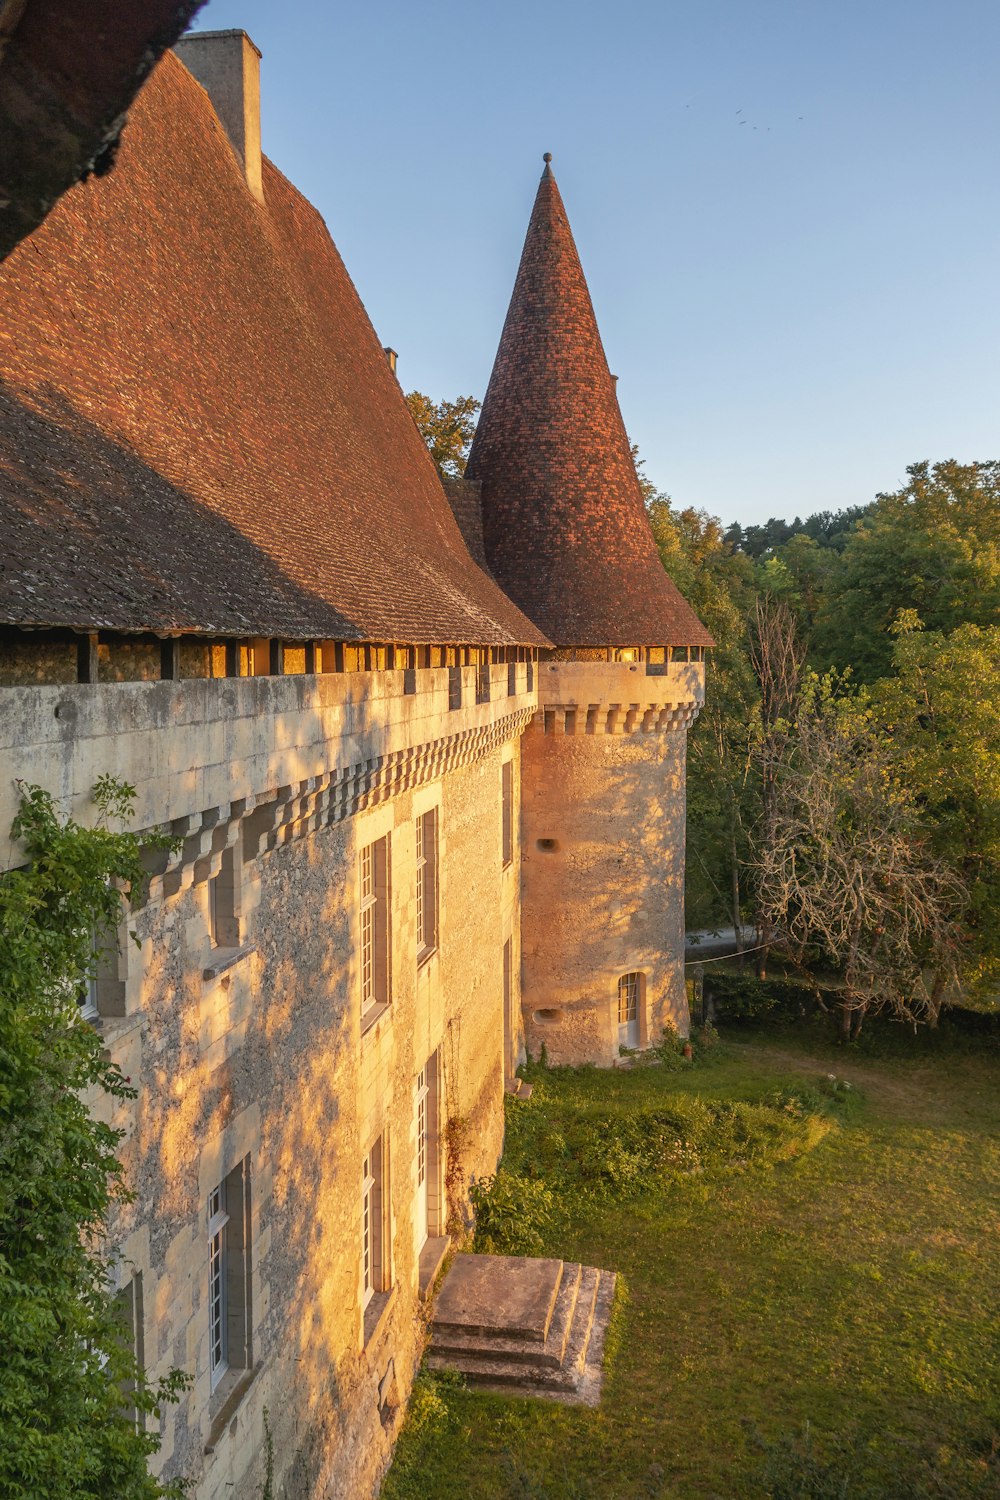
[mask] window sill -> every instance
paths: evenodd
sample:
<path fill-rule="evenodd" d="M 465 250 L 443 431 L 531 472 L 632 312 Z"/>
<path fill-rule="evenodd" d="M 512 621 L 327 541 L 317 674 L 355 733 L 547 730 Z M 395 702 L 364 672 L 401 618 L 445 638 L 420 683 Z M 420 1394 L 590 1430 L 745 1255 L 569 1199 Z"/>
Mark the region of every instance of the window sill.
<path fill-rule="evenodd" d="M 386 1291 L 374 1293 L 363 1313 L 363 1348 L 367 1349 L 377 1338 L 382 1331 L 395 1298 L 395 1285 Z"/>
<path fill-rule="evenodd" d="M 420 1252 L 418 1266 L 418 1287 L 421 1300 L 427 1300 L 433 1289 L 451 1245 L 450 1236 L 445 1235 L 427 1238 Z"/>
<path fill-rule="evenodd" d="M 384 1016 L 388 1014 L 391 1008 L 389 1002 L 374 1006 L 361 1018 L 361 1034 L 363 1038 L 371 1032 L 376 1025 Z"/>
<path fill-rule="evenodd" d="M 203 980 L 208 981 L 218 978 L 222 974 L 253 954 L 256 950 L 255 945 L 249 944 L 238 947 L 213 950 L 212 960 L 203 967 Z"/>
<path fill-rule="evenodd" d="M 437 945 L 419 951 L 417 957 L 417 964 L 418 970 L 424 968 L 429 962 L 433 958 L 437 955 L 439 950 Z"/>
<path fill-rule="evenodd" d="M 223 1378 L 213 1395 L 213 1403 L 220 1399 L 222 1404 L 212 1421 L 208 1439 L 204 1448 L 205 1455 L 212 1455 L 225 1433 L 236 1417 L 238 1409 L 258 1373 L 255 1367 L 248 1370 L 229 1371 Z"/>

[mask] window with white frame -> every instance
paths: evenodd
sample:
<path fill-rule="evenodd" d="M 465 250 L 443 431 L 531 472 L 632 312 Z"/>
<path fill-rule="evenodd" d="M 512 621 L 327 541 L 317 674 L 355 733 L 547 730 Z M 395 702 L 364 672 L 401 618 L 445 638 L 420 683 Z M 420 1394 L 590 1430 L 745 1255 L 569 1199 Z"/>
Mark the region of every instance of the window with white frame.
<path fill-rule="evenodd" d="M 505 868 L 513 862 L 513 761 L 507 760 L 502 763 L 502 863 Z"/>
<path fill-rule="evenodd" d="M 639 994 L 641 977 L 639 973 L 633 972 L 620 976 L 618 983 L 618 1019 L 620 1027 L 636 1021 L 638 1016 Z"/>
<path fill-rule="evenodd" d="M 81 1018 L 91 1021 L 98 1020 L 100 1013 L 98 999 L 98 977 L 97 973 L 98 957 L 98 947 L 96 930 L 92 930 L 90 935 L 92 951 L 88 973 L 77 988 L 77 1001 Z"/>
<path fill-rule="evenodd" d="M 87 974 L 76 987 L 76 999 L 81 1018 L 93 1023 L 103 1017 L 119 1017 L 125 1014 L 127 955 L 129 946 L 127 924 L 123 921 L 116 927 L 92 929 L 89 934 L 91 956 Z"/>
<path fill-rule="evenodd" d="M 362 1167 L 362 1306 L 366 1311 L 377 1294 L 387 1291 L 389 1286 L 385 1234 L 385 1181 L 386 1157 L 384 1137 L 380 1136 L 373 1144 L 364 1159 Z"/>
<path fill-rule="evenodd" d="M 360 853 L 361 1014 L 363 1022 L 389 1001 L 389 835 L 363 847 Z"/>
<path fill-rule="evenodd" d="M 208 1196 L 208 1269 L 209 1365 L 211 1388 L 215 1390 L 228 1372 L 248 1370 L 252 1364 L 251 1331 L 251 1311 L 250 1158 L 246 1157 Z"/>
<path fill-rule="evenodd" d="M 416 913 L 418 962 L 422 962 L 434 952 L 438 945 L 438 808 L 433 808 L 419 816 L 416 821 Z"/>

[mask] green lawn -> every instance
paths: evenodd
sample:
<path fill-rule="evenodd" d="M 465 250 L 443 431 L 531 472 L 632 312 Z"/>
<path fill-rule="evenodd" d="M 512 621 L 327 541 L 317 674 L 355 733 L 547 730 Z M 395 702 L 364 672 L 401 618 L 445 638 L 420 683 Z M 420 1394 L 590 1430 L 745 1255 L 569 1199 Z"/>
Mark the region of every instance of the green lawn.
<path fill-rule="evenodd" d="M 487 1395 L 440 1383 L 424 1382 L 383 1490 L 384 1500 L 571 1500 L 644 1497 L 759 1497 L 931 1497 L 1000 1496 L 1000 1057 L 972 1049 L 883 1047 L 871 1055 L 837 1051 L 819 1031 L 732 1032 L 721 1048 L 682 1072 L 662 1066 L 611 1073 L 588 1070 L 537 1075 L 535 1096 L 509 1128 L 506 1165 L 554 1183 L 561 1216 L 545 1236 L 544 1251 L 621 1271 L 627 1287 L 609 1337 L 609 1369 L 600 1410 Z M 628 1167 L 603 1189 L 576 1159 L 621 1128 L 627 1145 L 647 1117 L 665 1139 L 674 1133 L 696 1142 L 677 1170 L 630 1179 Z M 833 1071 L 853 1089 L 834 1100 L 825 1079 Z"/>

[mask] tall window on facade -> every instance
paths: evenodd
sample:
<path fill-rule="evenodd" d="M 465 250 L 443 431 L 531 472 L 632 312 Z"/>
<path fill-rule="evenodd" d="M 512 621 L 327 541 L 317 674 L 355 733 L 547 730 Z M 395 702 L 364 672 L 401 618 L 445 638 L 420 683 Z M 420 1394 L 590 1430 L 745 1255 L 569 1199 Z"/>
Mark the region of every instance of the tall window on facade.
<path fill-rule="evenodd" d="M 639 1022 L 643 975 L 637 971 L 621 975 L 618 981 L 618 1012 L 619 1044 L 632 1047 L 639 1046 Z"/>
<path fill-rule="evenodd" d="M 438 947 L 438 811 L 435 807 L 418 817 L 416 823 L 416 898 L 418 963 L 424 961 Z"/>
<path fill-rule="evenodd" d="M 361 1016 L 363 1022 L 389 1001 L 389 835 L 362 848 L 360 855 L 361 992 Z"/>
<path fill-rule="evenodd" d="M 89 972 L 77 989 L 77 1001 L 81 1018 L 95 1022 L 99 1017 L 97 963 L 97 931 L 91 931 L 91 944 L 94 951 Z"/>
<path fill-rule="evenodd" d="M 114 1312 L 120 1323 L 121 1339 L 134 1359 L 139 1372 L 144 1369 L 142 1281 L 141 1273 L 136 1272 L 114 1297 Z M 137 1427 L 141 1427 L 141 1417 L 135 1405 L 135 1383 L 130 1381 L 124 1385 L 123 1392 L 126 1414 Z"/>
<path fill-rule="evenodd" d="M 513 761 L 507 760 L 502 763 L 502 861 L 504 868 L 513 862 Z"/>
<path fill-rule="evenodd" d="M 229 1372 L 249 1369 L 252 1363 L 251 1349 L 250 1160 L 247 1156 L 208 1196 L 208 1262 L 209 1362 L 211 1385 L 213 1392 Z"/>
<path fill-rule="evenodd" d="M 239 909 L 239 874 L 236 848 L 229 847 L 223 852 L 219 873 L 209 879 L 208 887 L 209 905 L 209 923 L 212 945 L 219 948 L 238 948 L 241 941 Z"/>
<path fill-rule="evenodd" d="M 362 1170 L 362 1263 L 363 1307 L 366 1311 L 377 1295 L 388 1290 L 389 1284 L 385 1234 L 385 1185 L 386 1157 L 384 1136 L 380 1136 L 364 1158 Z"/>
<path fill-rule="evenodd" d="M 503 974 L 504 1063 L 504 1079 L 506 1083 L 514 1077 L 516 1065 L 515 1056 L 515 1019 L 513 1009 L 512 958 L 512 940 L 509 936 L 504 942 L 502 970 Z"/>

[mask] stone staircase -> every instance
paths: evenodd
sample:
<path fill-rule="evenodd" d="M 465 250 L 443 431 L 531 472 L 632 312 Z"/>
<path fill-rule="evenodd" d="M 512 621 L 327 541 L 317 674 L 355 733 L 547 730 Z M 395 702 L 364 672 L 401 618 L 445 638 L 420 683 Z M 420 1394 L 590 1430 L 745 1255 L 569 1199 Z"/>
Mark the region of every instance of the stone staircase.
<path fill-rule="evenodd" d="M 456 1255 L 437 1297 L 426 1364 L 432 1369 L 457 1369 L 471 1383 L 519 1394 L 543 1396 L 581 1404 L 596 1405 L 600 1394 L 604 1340 L 617 1278 L 614 1273 L 559 1260 L 461 1254 Z"/>

